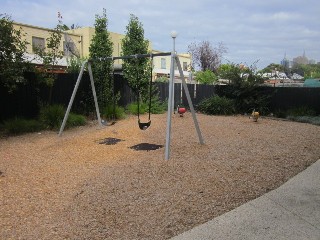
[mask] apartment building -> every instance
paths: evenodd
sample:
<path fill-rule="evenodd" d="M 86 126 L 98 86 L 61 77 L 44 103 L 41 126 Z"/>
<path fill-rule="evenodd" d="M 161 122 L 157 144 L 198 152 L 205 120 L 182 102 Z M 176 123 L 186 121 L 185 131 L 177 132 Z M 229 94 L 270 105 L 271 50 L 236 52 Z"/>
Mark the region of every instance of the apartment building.
<path fill-rule="evenodd" d="M 95 33 L 95 29 L 92 27 L 83 27 L 66 31 L 63 36 L 60 45 L 65 56 L 60 60 L 59 60 L 57 65 L 61 67 L 61 69 L 66 69 L 68 65 L 68 61 L 67 60 L 70 55 L 77 55 L 78 57 L 85 58 L 89 56 L 89 49 L 91 41 Z M 29 25 L 15 22 L 13 26 L 17 29 L 21 29 L 24 34 L 26 41 L 30 43 L 27 47 L 26 56 L 30 62 L 39 66 L 42 64 L 41 60 L 35 55 L 35 48 L 46 48 L 46 39 L 50 37 L 50 32 L 52 29 Z M 162 76 L 169 76 L 171 60 L 170 56 L 154 57 L 154 68 L 153 70 L 155 79 Z M 113 43 L 113 56 L 120 56 L 122 51 L 121 45 L 121 41 L 126 35 L 112 32 L 109 32 L 111 40 Z M 179 57 L 184 73 L 186 79 L 188 78 L 189 74 L 188 70 L 191 62 L 191 58 L 190 54 L 179 54 Z M 152 48 L 152 43 L 149 41 L 149 51 L 153 53 L 160 53 L 160 51 L 154 50 Z M 115 60 L 114 64 L 121 68 L 122 60 Z M 176 70 L 174 75 L 178 75 L 178 71 Z"/>

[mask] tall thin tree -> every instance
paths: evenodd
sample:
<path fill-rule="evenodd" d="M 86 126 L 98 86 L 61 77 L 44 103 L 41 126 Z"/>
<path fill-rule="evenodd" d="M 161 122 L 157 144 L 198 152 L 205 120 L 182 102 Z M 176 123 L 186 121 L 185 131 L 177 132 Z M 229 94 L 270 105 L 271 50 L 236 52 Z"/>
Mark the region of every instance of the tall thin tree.
<path fill-rule="evenodd" d="M 123 70 L 125 78 L 127 79 L 130 87 L 134 90 L 136 94 L 140 91 L 141 96 L 143 100 L 147 100 L 148 92 L 149 88 L 148 87 L 150 76 L 150 62 L 148 58 L 138 58 L 136 59 L 125 59 L 123 63 Z M 122 41 L 122 55 L 147 54 L 148 52 L 149 41 L 144 39 L 144 32 L 143 25 L 135 15 L 131 14 L 130 17 L 129 23 L 126 28 L 126 34 Z"/>
<path fill-rule="evenodd" d="M 98 101 L 100 108 L 103 108 L 113 103 L 113 83 L 111 74 L 113 67 L 113 61 L 109 60 L 97 60 L 106 57 L 111 57 L 113 52 L 113 44 L 111 40 L 110 35 L 108 31 L 108 21 L 106 11 L 104 8 L 101 16 L 96 15 L 95 20 L 95 34 L 92 39 L 91 44 L 89 48 L 89 53 L 90 59 L 93 59 L 92 69 L 95 82 Z"/>

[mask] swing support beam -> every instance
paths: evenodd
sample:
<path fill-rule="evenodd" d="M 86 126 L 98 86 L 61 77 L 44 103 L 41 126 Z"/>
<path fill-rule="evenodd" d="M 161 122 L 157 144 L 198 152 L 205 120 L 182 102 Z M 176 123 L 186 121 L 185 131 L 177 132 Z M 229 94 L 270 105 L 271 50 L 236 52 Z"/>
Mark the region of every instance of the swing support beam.
<path fill-rule="evenodd" d="M 59 132 L 59 137 L 61 136 L 66 124 L 73 102 L 83 75 L 86 64 L 88 69 L 92 91 L 93 94 L 96 111 L 99 127 L 102 129 L 103 125 L 101 121 L 100 112 L 98 104 L 94 82 L 91 65 L 92 61 L 103 61 L 120 59 L 143 58 L 149 57 L 150 58 L 161 56 L 171 56 L 171 67 L 170 71 L 169 92 L 168 106 L 167 121 L 166 140 L 165 149 L 165 160 L 169 160 L 170 156 L 171 130 L 172 111 L 174 103 L 174 96 L 173 92 L 174 86 L 174 63 L 176 63 L 178 68 L 180 77 L 185 94 L 187 98 L 188 103 L 193 119 L 195 127 L 199 140 L 199 144 L 204 144 L 203 138 L 201 132 L 195 112 L 187 85 L 185 81 L 180 61 L 175 51 L 171 52 L 152 54 L 140 54 L 132 55 L 117 57 L 109 57 L 94 59 L 87 60 L 82 63 L 81 69 L 78 77 L 70 100 L 62 123 Z"/>

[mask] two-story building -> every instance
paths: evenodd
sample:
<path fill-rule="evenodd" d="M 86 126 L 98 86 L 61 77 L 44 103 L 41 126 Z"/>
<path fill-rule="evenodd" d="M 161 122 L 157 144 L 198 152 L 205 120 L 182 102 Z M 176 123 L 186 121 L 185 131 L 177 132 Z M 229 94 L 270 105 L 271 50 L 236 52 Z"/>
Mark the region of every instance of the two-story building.
<path fill-rule="evenodd" d="M 57 69 L 64 72 L 68 65 L 68 58 L 72 55 L 82 58 L 87 58 L 89 55 L 89 48 L 93 37 L 95 33 L 95 29 L 92 27 L 84 27 L 80 28 L 68 30 L 64 33 L 60 44 L 61 48 L 60 50 L 64 52 L 64 57 L 57 62 Z M 42 63 L 41 59 L 39 59 L 35 53 L 35 48 L 46 48 L 46 39 L 50 37 L 50 33 L 52 29 L 29 25 L 21 23 L 14 23 L 14 27 L 18 29 L 20 28 L 24 34 L 25 39 L 29 44 L 27 48 L 26 56 L 29 61 L 37 66 L 41 67 Z M 170 68 L 171 60 L 170 56 L 164 56 L 160 57 L 155 57 L 153 63 L 154 67 L 153 69 L 154 79 L 161 76 L 168 77 L 170 73 Z M 116 57 L 121 56 L 122 50 L 121 43 L 125 35 L 113 32 L 109 32 L 111 40 L 113 43 L 113 56 Z M 190 54 L 178 54 L 186 80 L 189 76 L 189 72 L 188 70 L 191 62 L 191 58 Z M 160 51 L 154 50 L 152 48 L 152 44 L 149 40 L 149 51 L 153 53 L 160 53 Z M 114 64 L 121 69 L 122 60 L 115 60 Z M 178 72 L 176 68 L 175 75 L 178 76 Z"/>

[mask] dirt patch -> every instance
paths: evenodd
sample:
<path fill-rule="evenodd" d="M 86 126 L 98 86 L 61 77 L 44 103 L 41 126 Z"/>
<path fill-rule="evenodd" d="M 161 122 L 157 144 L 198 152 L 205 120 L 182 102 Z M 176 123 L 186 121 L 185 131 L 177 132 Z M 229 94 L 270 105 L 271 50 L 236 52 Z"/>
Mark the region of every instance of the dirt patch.
<path fill-rule="evenodd" d="M 228 117 L 197 115 L 205 144 L 199 145 L 190 112 L 186 113 L 183 118 L 175 115 L 172 120 L 172 136 L 169 162 L 164 160 L 164 147 L 153 151 L 136 151 L 130 147 L 145 143 L 150 143 L 161 146 L 165 145 L 166 123 L 166 115 L 152 115 L 152 125 L 145 131 L 139 130 L 136 117 L 120 121 L 115 125 L 101 129 L 94 125 L 68 130 L 59 138 L 55 132 L 44 132 L 0 139 L 0 168 L 6 177 L 0 177 L 0 239 L 167 239 L 220 215 L 279 186 L 320 158 L 320 127 L 308 124 L 285 121 L 277 121 L 262 118 L 255 122 L 247 117 L 239 116 Z M 97 139 L 103 140 L 110 139 L 122 139 L 114 145 L 98 144 Z"/>

